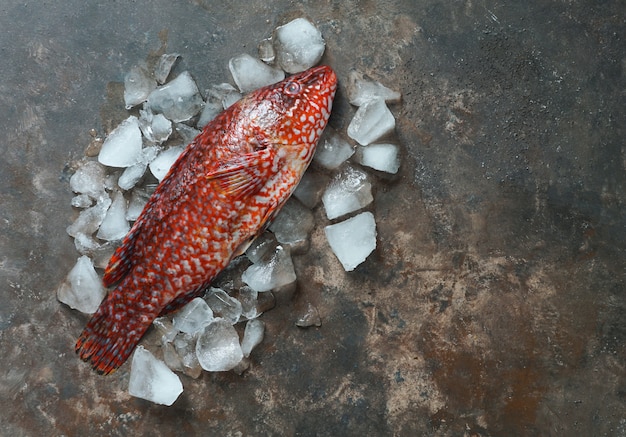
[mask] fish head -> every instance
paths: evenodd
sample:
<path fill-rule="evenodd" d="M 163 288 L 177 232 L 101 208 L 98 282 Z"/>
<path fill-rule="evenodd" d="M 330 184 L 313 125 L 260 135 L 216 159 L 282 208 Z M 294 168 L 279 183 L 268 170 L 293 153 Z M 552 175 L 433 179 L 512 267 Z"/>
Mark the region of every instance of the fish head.
<path fill-rule="evenodd" d="M 327 66 L 318 66 L 288 77 L 282 81 L 261 89 L 257 91 L 260 112 L 256 118 L 257 126 L 268 135 L 269 141 L 278 147 L 295 146 L 299 149 L 299 154 L 306 162 L 310 161 L 318 141 L 329 119 L 337 84 L 337 78 L 333 70 Z"/>

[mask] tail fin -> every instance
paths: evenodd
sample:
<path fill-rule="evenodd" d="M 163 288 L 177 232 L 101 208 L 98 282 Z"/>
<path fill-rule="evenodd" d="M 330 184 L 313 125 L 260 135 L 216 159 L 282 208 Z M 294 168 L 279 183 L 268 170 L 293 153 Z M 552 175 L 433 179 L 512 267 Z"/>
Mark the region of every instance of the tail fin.
<path fill-rule="evenodd" d="M 141 303 L 129 298 L 128 293 L 122 293 L 122 287 L 125 281 L 110 293 L 86 326 L 76 343 L 75 350 L 81 359 L 91 364 L 95 370 L 102 374 L 110 374 L 122 365 L 128 358 L 143 335 L 159 312 L 156 308 L 152 311 Z M 141 291 L 134 294 L 141 295 Z"/>

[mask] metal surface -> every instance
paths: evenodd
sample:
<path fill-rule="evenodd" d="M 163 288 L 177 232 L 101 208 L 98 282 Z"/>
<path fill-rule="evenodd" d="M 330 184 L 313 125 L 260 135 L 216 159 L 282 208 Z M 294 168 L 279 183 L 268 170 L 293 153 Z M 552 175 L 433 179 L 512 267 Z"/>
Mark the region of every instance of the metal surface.
<path fill-rule="evenodd" d="M 60 4 L 7 0 L 0 7 L 0 115 L 2 130 L 0 176 L 0 434 L 7 435 L 456 435 L 626 435 L 625 314 L 626 196 L 624 2 L 496 2 L 384 1 L 269 2 L 149 1 L 91 3 L 69 0 Z M 82 157 L 93 128 L 103 135 L 126 116 L 121 95 L 123 76 L 131 67 L 166 51 L 182 53 L 176 71 L 190 70 L 201 89 L 229 79 L 227 60 L 241 52 L 256 54 L 256 44 L 276 26 L 298 16 L 307 16 L 321 28 L 327 43 L 325 58 L 343 81 L 354 67 L 403 92 L 403 103 L 391 107 L 397 118 L 397 137 L 405 152 L 398 177 L 376 177 L 373 211 L 378 225 L 378 249 L 352 273 L 345 273 L 325 243 L 323 211 L 318 207 L 310 252 L 294 259 L 299 280 L 294 293 L 277 293 L 277 307 L 262 316 L 268 327 L 265 340 L 252 354 L 252 368 L 244 374 L 205 374 L 198 380 L 182 377 L 185 390 L 173 407 L 161 407 L 127 395 L 128 363 L 110 377 L 99 376 L 73 354 L 73 345 L 87 318 L 59 304 L 54 293 L 78 256 L 64 229 L 73 219 L 66 165 Z M 347 102 L 342 82 L 330 123 L 343 131 L 355 111 Z M 302 330 L 293 324 L 309 302 L 318 307 L 323 325 Z"/>

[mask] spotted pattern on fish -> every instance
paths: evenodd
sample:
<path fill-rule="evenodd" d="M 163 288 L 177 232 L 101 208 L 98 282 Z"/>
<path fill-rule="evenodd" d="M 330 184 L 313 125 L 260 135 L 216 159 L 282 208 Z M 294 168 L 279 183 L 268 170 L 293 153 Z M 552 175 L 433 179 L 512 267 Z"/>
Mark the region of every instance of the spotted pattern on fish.
<path fill-rule="evenodd" d="M 105 271 L 103 282 L 108 287 L 118 283 L 109 293 L 78 339 L 75 348 L 81 359 L 87 361 L 100 373 L 109 374 L 123 364 L 155 318 L 174 310 L 201 294 L 215 277 L 236 256 L 241 254 L 274 216 L 292 193 L 311 160 L 318 140 L 328 121 L 337 84 L 336 75 L 329 66 L 319 66 L 289 77 L 283 81 L 255 91 L 230 107 L 207 125 L 178 158 L 111 259 Z"/>

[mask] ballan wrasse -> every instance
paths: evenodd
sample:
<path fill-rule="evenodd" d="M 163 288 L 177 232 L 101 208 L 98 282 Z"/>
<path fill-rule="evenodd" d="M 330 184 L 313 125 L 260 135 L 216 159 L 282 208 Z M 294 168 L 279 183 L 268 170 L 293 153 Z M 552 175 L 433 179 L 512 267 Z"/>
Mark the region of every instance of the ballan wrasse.
<path fill-rule="evenodd" d="M 291 76 L 280 82 L 257 90 L 231 106 L 208 124 L 184 151 L 157 188 L 129 233 L 111 259 L 104 273 L 103 282 L 108 287 L 117 284 L 108 294 L 76 342 L 76 352 L 100 373 L 109 374 L 124 363 L 155 318 L 177 309 L 195 297 L 200 296 L 215 277 L 235 257 L 242 253 L 275 215 L 291 194 L 311 161 L 318 140 L 328 121 L 337 84 L 336 75 L 330 67 L 320 66 Z"/>

